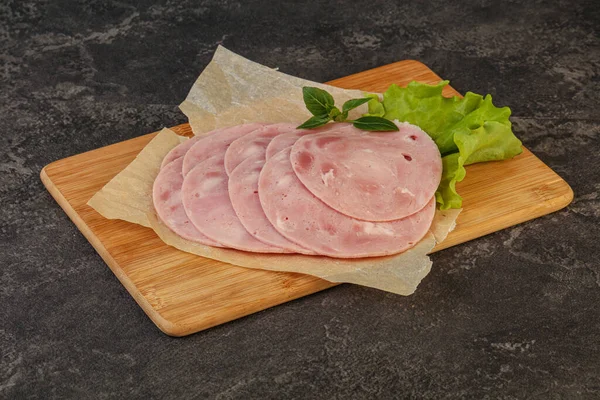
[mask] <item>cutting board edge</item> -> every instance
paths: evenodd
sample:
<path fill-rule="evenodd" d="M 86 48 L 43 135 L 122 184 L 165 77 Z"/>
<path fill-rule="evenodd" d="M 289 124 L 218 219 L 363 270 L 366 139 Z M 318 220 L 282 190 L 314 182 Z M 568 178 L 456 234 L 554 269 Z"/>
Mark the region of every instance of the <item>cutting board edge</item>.
<path fill-rule="evenodd" d="M 190 334 L 190 329 L 165 319 L 145 298 L 129 278 L 125 274 L 120 272 L 116 261 L 112 258 L 107 250 L 97 238 L 92 234 L 91 230 L 52 181 L 48 175 L 46 169 L 56 163 L 76 156 L 71 156 L 51 163 L 42 168 L 40 172 L 40 178 L 47 190 L 96 251 L 108 266 L 113 273 L 134 299 L 144 312 L 161 331 L 170 336 L 178 337 Z"/>
<path fill-rule="evenodd" d="M 441 81 L 443 79 L 424 63 L 420 61 L 412 59 L 406 59 L 379 66 L 363 71 L 342 77 L 331 80 L 325 83 L 328 85 L 337 86 L 338 82 L 341 81 L 351 79 L 355 77 L 367 74 L 374 74 L 380 71 L 386 71 L 391 69 L 396 66 L 403 65 L 414 65 L 426 70 L 437 78 Z"/>
<path fill-rule="evenodd" d="M 549 200 L 545 200 L 535 213 L 530 214 L 529 216 L 506 224 L 501 224 L 499 229 L 484 230 L 483 233 L 475 238 L 465 241 L 452 242 L 447 240 L 441 242 L 436 245 L 430 254 L 472 241 L 503 230 L 515 226 L 546 216 L 566 208 L 574 199 L 574 192 L 568 183 L 557 174 L 557 182 L 566 189 L 564 194 L 553 198 Z M 508 214 L 502 219 L 507 221 L 511 220 L 510 216 L 518 215 L 518 213 Z M 457 221 L 457 226 L 460 222 L 460 214 Z"/>
<path fill-rule="evenodd" d="M 54 161 L 42 168 L 40 172 L 40 179 L 50 194 L 109 267 L 113 273 L 150 319 L 158 328 L 162 332 L 171 337 L 182 337 L 226 323 L 237 319 L 242 318 L 278 305 L 323 291 L 339 285 L 340 283 L 329 282 L 323 287 L 314 287 L 308 290 L 297 291 L 291 297 L 283 297 L 278 301 L 271 303 L 266 303 L 260 309 L 252 310 L 237 315 L 231 318 L 213 319 L 210 323 L 201 319 L 192 324 L 180 324 L 173 322 L 161 315 L 160 311 L 155 309 L 131 280 L 120 269 L 116 261 L 111 257 L 109 252 L 102 244 L 68 201 L 63 195 L 47 173 L 46 169 L 54 164 L 81 155 L 79 154 Z M 154 135 L 159 132 L 155 132 L 144 136 Z"/>

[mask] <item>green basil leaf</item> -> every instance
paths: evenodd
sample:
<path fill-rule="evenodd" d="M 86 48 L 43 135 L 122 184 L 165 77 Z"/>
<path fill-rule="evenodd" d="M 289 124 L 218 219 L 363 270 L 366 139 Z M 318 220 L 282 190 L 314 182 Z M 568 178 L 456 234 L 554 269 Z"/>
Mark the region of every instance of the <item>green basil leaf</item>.
<path fill-rule="evenodd" d="M 327 124 L 332 118 L 328 115 L 317 115 L 319 116 L 314 116 L 309 119 L 302 124 L 297 127 L 297 129 L 309 129 L 318 127 Z"/>
<path fill-rule="evenodd" d="M 363 104 L 368 102 L 371 99 L 367 97 L 366 98 L 354 99 L 349 100 L 344 103 L 342 108 L 342 112 L 347 112 L 358 107 Z"/>
<path fill-rule="evenodd" d="M 368 131 L 397 131 L 400 129 L 391 121 L 381 117 L 371 116 L 364 116 L 353 121 L 353 125 L 357 128 Z"/>
<path fill-rule="evenodd" d="M 326 91 L 315 87 L 303 87 L 302 91 L 305 104 L 308 110 L 315 116 L 321 116 L 329 113 L 334 106 L 334 100 L 332 96 Z"/>

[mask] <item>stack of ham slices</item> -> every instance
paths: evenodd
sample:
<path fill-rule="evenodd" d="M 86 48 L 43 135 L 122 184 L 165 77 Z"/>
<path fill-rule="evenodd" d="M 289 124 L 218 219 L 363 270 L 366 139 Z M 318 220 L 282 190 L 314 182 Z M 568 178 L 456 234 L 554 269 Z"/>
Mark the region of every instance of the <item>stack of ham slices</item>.
<path fill-rule="evenodd" d="M 434 194 L 440 182 L 442 170 L 441 156 L 433 140 L 417 126 L 398 122 L 399 132 L 365 132 L 345 123 L 331 123 L 317 129 L 299 130 L 292 124 L 266 124 L 252 123 L 221 129 L 188 140 L 171 150 L 164 159 L 153 186 L 153 202 L 160 220 L 176 234 L 188 240 L 211 246 L 232 248 L 249 252 L 272 253 L 296 253 L 343 258 L 352 258 L 390 255 L 409 249 L 425 236 L 431 225 L 435 210 Z"/>

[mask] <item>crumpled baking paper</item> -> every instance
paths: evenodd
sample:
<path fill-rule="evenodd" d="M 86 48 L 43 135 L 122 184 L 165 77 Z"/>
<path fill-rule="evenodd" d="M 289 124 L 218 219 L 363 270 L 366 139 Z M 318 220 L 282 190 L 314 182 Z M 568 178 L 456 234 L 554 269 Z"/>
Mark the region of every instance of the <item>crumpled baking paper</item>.
<path fill-rule="evenodd" d="M 249 122 L 266 122 L 273 123 L 288 122 L 300 124 L 312 116 L 304 105 L 302 94 L 302 86 L 312 86 L 327 90 L 334 98 L 339 109 L 346 100 L 364 97 L 362 92 L 357 90 L 347 90 L 294 77 L 246 59 L 219 45 L 213 58 L 193 85 L 187 97 L 179 107 L 187 117 L 194 133 L 198 134 L 222 127 L 232 126 Z M 367 112 L 367 104 L 351 111 L 349 118 L 355 118 Z"/>
<path fill-rule="evenodd" d="M 277 271 L 292 272 L 313 275 L 331 282 L 350 283 L 371 287 L 403 295 L 411 295 L 422 279 L 429 273 L 432 263 L 427 255 L 437 242 L 441 242 L 453 228 L 460 210 L 437 211 L 430 232 L 413 248 L 397 255 L 358 259 L 342 259 L 294 254 L 264 254 L 212 247 L 186 240 L 175 234 L 158 219 L 152 203 L 152 186 L 163 158 L 171 149 L 186 139 L 165 128 L 139 153 L 135 160 L 94 195 L 88 204 L 106 218 L 123 220 L 149 227 L 167 244 L 182 251 L 243 267 Z M 280 122 L 301 122 L 310 117 L 304 106 L 301 90 L 302 86 L 317 86 L 328 90 L 340 104 L 349 99 L 363 96 L 360 92 L 340 89 L 289 76 L 245 59 L 219 46 L 213 59 L 197 80 L 181 108 L 188 117 L 196 136 L 214 128 L 254 121 L 273 123 Z"/>

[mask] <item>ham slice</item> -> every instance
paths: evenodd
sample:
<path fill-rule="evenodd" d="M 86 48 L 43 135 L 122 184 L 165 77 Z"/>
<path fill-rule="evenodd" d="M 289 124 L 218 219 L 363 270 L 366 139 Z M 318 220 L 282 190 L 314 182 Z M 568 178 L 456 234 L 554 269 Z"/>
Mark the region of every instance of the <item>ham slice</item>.
<path fill-rule="evenodd" d="M 233 141 L 255 130 L 262 128 L 266 124 L 256 123 L 250 123 L 226 128 L 215 134 L 203 137 L 202 140 L 198 140 L 187 152 L 184 157 L 182 170 L 184 178 L 190 170 L 200 163 L 214 155 L 220 154 L 224 155 L 227 149 Z"/>
<path fill-rule="evenodd" d="M 307 130 L 309 129 L 296 130 L 281 134 L 273 138 L 269 143 L 267 147 L 265 156 L 267 160 L 280 151 L 291 146 L 301 137 L 310 134 L 318 133 L 330 130 L 338 130 L 343 131 L 355 129 L 351 124 L 345 123 L 330 123 L 319 128 Z"/>
<path fill-rule="evenodd" d="M 203 137 L 198 136 L 189 139 L 183 142 L 171 150 L 163 159 L 161 165 L 161 169 L 168 164 L 175 160 L 184 156 L 188 151 L 196 142 Z"/>
<path fill-rule="evenodd" d="M 172 149 L 164 158 L 161 164 L 161 169 L 167 164 L 176 159 L 184 156 L 193 145 L 198 141 L 207 137 L 207 136 L 220 133 L 224 129 L 217 129 L 204 134 L 195 136 L 183 142 L 179 145 Z"/>
<path fill-rule="evenodd" d="M 196 229 L 189 219 L 184 209 L 181 199 L 181 192 L 183 181 L 182 171 L 183 157 L 179 157 L 164 166 L 160 171 L 153 185 L 153 203 L 158 216 L 165 225 L 174 232 L 185 239 L 204 244 L 213 246 L 222 247 L 218 242 L 210 239 Z"/>
<path fill-rule="evenodd" d="M 283 133 L 290 132 L 295 132 L 300 130 L 295 129 L 296 125 L 288 123 L 279 123 L 275 124 L 267 125 L 262 128 L 249 133 L 232 142 L 225 154 L 225 168 L 228 175 L 231 175 L 232 172 L 240 163 L 249 158 L 260 160 L 264 159 L 267 146 L 272 139 Z M 306 133 L 306 130 L 301 131 Z"/>
<path fill-rule="evenodd" d="M 418 127 L 405 123 L 398 123 L 398 132 L 364 132 L 356 130 L 338 132 L 334 130 L 304 136 L 298 139 L 292 148 L 290 159 L 296 175 L 312 194 L 337 211 L 354 218 L 375 222 L 392 221 L 406 217 L 420 210 L 429 204 L 440 182 L 442 170 L 441 157 L 438 148 L 430 137 Z"/>
<path fill-rule="evenodd" d="M 432 222 L 435 210 L 435 201 L 432 196 L 422 210 L 400 220 L 389 222 L 371 222 L 354 219 L 336 211 L 315 197 L 299 180 L 292 167 L 290 160 L 290 148 L 276 154 L 263 167 L 259 180 L 259 196 L 262 207 L 267 217 L 276 230 L 288 239 L 319 254 L 342 258 L 353 258 L 388 255 L 401 252 L 415 245 L 427 232 Z M 350 192 L 347 196 L 353 196 Z"/>
<path fill-rule="evenodd" d="M 281 248 L 266 244 L 258 240 L 248 233 L 236 215 L 231 203 L 228 190 L 228 178 L 224 166 L 224 148 L 222 152 L 213 156 L 198 164 L 188 172 L 184 179 L 182 189 L 182 199 L 185 210 L 190 220 L 198 230 L 211 239 L 232 248 L 251 252 L 274 253 L 288 252 Z"/>
<path fill-rule="evenodd" d="M 228 187 L 230 200 L 237 216 L 242 224 L 249 233 L 261 241 L 284 249 L 293 252 L 307 254 L 313 254 L 315 253 L 294 243 L 289 241 L 278 232 L 272 225 L 267 218 L 262 208 L 258 193 L 258 184 L 260 173 L 265 163 L 265 158 L 257 160 L 248 158 L 237 166 L 229 175 Z"/>

